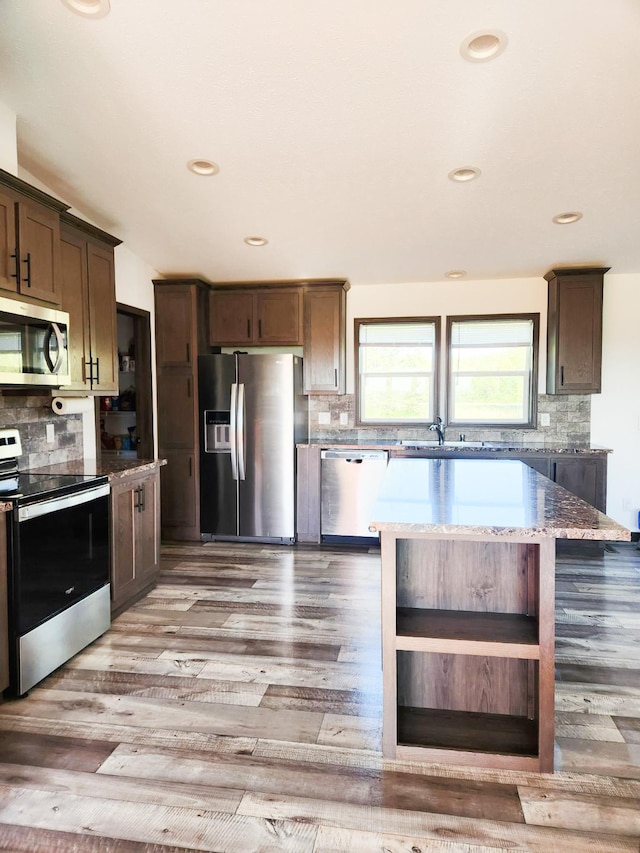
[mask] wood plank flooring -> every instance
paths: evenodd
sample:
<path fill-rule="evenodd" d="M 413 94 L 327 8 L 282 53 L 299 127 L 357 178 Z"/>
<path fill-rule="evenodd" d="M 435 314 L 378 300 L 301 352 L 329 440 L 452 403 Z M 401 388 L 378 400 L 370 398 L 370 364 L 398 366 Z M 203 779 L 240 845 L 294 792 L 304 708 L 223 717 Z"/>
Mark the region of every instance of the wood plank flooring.
<path fill-rule="evenodd" d="M 222 543 L 165 544 L 162 550 L 163 570 L 157 589 L 114 621 L 109 632 L 34 688 L 27 698 L 0 702 L 0 850 L 46 853 L 69 851 L 256 853 L 400 853 L 530 851 L 537 853 L 627 853 L 640 850 L 640 552 L 633 543 L 611 544 L 602 555 L 560 556 L 557 569 L 556 773 L 542 774 L 381 761 L 380 564 L 378 551 Z"/>

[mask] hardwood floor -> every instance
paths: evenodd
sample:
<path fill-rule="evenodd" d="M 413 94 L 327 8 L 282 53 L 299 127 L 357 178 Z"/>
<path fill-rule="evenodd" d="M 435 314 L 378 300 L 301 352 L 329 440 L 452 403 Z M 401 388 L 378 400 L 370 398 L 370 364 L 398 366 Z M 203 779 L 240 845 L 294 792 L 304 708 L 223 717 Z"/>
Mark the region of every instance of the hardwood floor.
<path fill-rule="evenodd" d="M 168 543 L 163 548 L 163 571 L 157 589 L 114 621 L 111 631 L 34 688 L 27 698 L 0 703 L 0 850 L 39 852 L 66 851 L 265 853 L 270 850 L 297 853 L 396 853 L 522 851 L 541 853 L 627 853 L 640 850 L 640 552 L 633 543 L 608 546 L 604 555 L 559 558 L 557 605 L 556 773 L 550 775 L 381 761 L 380 572 L 378 552 L 216 543 L 185 545 Z"/>

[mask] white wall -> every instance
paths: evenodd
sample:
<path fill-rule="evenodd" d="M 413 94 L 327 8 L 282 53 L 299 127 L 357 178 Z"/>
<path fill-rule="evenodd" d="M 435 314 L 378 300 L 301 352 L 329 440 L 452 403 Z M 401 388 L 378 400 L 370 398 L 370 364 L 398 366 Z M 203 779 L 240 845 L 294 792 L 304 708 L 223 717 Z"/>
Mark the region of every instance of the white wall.
<path fill-rule="evenodd" d="M 0 168 L 14 175 L 18 174 L 17 151 L 16 122 L 16 114 L 0 101 Z"/>
<path fill-rule="evenodd" d="M 592 396 L 592 444 L 614 449 L 608 459 L 608 481 L 607 514 L 634 531 L 638 531 L 638 513 L 640 509 L 640 383 L 639 379 L 640 357 L 640 273 L 623 275 L 607 273 L 604 282 L 603 358 L 602 394 Z"/>

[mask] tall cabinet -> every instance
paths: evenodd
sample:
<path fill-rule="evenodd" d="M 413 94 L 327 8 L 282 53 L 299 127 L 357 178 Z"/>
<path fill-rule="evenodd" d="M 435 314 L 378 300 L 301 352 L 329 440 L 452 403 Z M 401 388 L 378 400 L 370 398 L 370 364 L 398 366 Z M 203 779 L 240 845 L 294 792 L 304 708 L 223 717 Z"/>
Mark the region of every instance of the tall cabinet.
<path fill-rule="evenodd" d="M 122 241 L 66 212 L 61 217 L 60 248 L 62 276 L 61 307 L 70 314 L 70 383 L 64 390 L 102 394 L 118 394 L 118 372 L 114 253 L 114 248 Z"/>
<path fill-rule="evenodd" d="M 177 280 L 154 280 L 155 299 L 157 384 L 159 456 L 168 461 L 161 471 L 161 526 L 163 538 L 179 540 L 200 540 L 199 481 L 199 436 L 197 382 L 197 355 L 207 351 L 208 286 L 199 279 L 181 279 Z"/>

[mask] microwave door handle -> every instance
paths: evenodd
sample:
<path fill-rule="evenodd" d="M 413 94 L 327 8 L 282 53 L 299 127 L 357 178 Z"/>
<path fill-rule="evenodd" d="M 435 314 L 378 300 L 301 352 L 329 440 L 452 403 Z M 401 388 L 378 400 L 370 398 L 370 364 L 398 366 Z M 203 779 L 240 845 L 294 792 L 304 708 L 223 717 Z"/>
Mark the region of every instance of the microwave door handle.
<path fill-rule="evenodd" d="M 64 343 L 61 331 L 57 323 L 53 322 L 49 325 L 45 338 L 44 356 L 49 369 L 52 374 L 56 374 L 60 371 L 64 357 L 63 353 Z M 51 342 L 54 335 L 57 343 L 57 358 L 55 365 L 51 357 Z"/>
<path fill-rule="evenodd" d="M 237 428 L 237 393 L 238 387 L 237 383 L 232 383 L 231 388 L 230 415 L 230 449 L 232 476 L 233 480 L 238 480 L 237 453 L 237 436 L 236 432 Z"/>
<path fill-rule="evenodd" d="M 246 476 L 245 463 L 245 384 L 238 384 L 238 402 L 237 406 L 238 410 L 237 425 L 238 457 L 238 475 L 240 480 L 245 480 Z"/>

